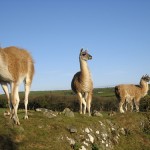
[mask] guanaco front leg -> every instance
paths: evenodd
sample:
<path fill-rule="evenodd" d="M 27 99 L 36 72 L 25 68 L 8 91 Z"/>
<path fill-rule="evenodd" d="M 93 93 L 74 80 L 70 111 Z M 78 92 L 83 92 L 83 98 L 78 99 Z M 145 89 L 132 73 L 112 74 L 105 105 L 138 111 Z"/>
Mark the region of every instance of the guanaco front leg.
<path fill-rule="evenodd" d="M 12 117 L 13 121 L 14 119 L 15 124 L 20 125 L 19 119 L 17 113 L 19 103 L 20 99 L 19 98 L 18 88 L 18 84 L 16 83 L 12 83 L 11 86 L 11 101 L 13 106 Z"/>

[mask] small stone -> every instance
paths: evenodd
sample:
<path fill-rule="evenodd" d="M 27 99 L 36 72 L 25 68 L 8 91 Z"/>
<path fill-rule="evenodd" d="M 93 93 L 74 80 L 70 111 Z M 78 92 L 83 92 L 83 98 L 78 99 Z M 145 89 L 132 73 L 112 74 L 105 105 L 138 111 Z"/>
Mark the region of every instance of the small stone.
<path fill-rule="evenodd" d="M 102 141 L 103 145 L 105 142 L 103 139 Z"/>
<path fill-rule="evenodd" d="M 84 140 L 83 144 L 87 146 L 88 146 L 88 142 L 87 144 Z"/>
<path fill-rule="evenodd" d="M 36 108 L 35 111 L 40 112 L 47 112 L 48 110 L 49 109 L 41 108 Z"/>
<path fill-rule="evenodd" d="M 75 128 L 70 128 L 70 133 L 76 133 L 77 131 L 77 129 Z"/>
<path fill-rule="evenodd" d="M 41 108 L 37 108 L 35 109 L 37 112 L 41 112 L 42 111 Z"/>
<path fill-rule="evenodd" d="M 94 138 L 89 134 L 88 135 L 89 139 L 92 144 L 94 142 Z"/>
<path fill-rule="evenodd" d="M 95 110 L 94 109 L 93 116 L 103 117 L 103 115 L 99 112 Z"/>
<path fill-rule="evenodd" d="M 120 134 L 125 135 L 126 135 L 126 132 L 124 128 L 120 128 L 119 131 Z"/>
<path fill-rule="evenodd" d="M 90 133 L 90 130 L 87 128 L 85 128 L 85 131 L 86 133 Z"/>
<path fill-rule="evenodd" d="M 75 144 L 75 140 L 71 138 L 69 138 L 67 137 L 68 142 L 69 140 L 70 145 L 74 145 Z"/>
<path fill-rule="evenodd" d="M 49 118 L 53 118 L 57 116 L 57 113 L 50 110 L 51 111 L 47 111 L 43 112 L 44 116 L 48 117 Z"/>
<path fill-rule="evenodd" d="M 103 133 L 101 134 L 104 140 L 106 140 L 107 136 L 108 136 L 107 133 Z"/>
<path fill-rule="evenodd" d="M 80 146 L 82 147 L 78 150 L 85 150 L 87 149 L 83 146 Z"/>
<path fill-rule="evenodd" d="M 119 142 L 117 137 L 114 137 L 113 140 L 114 144 L 118 144 Z"/>
<path fill-rule="evenodd" d="M 100 121 L 99 120 L 100 125 L 104 127 L 105 125 Z"/>

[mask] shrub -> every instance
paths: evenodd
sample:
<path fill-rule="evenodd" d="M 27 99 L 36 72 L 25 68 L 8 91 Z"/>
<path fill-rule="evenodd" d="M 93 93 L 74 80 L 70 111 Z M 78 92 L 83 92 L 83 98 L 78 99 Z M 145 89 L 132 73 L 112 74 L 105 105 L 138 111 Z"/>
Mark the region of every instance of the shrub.
<path fill-rule="evenodd" d="M 79 111 L 79 101 L 76 94 L 75 96 L 73 93 L 65 91 L 66 92 L 61 91 L 63 92 L 46 92 L 46 94 L 43 93 L 45 92 L 34 92 L 29 95 L 29 98 L 28 109 L 45 108 L 58 111 L 62 111 L 67 107 L 71 109 L 72 111 L 77 112 Z M 95 93 L 94 95 L 93 93 L 93 99 L 91 105 L 91 110 L 106 111 L 117 111 L 118 109 L 118 102 L 115 96 L 101 96 Z M 150 95 L 148 95 L 141 99 L 140 104 L 140 111 L 150 111 Z M 0 107 L 2 108 L 6 108 L 7 106 L 7 100 L 5 95 L 1 95 L 0 98 Z M 24 92 L 22 92 L 21 94 L 20 92 L 20 96 L 21 102 L 20 100 L 19 108 L 25 109 L 24 108 Z"/>
<path fill-rule="evenodd" d="M 143 132 L 149 135 L 150 135 L 150 113 L 143 113 L 143 114 L 145 117 L 145 119 L 142 125 L 143 125 L 142 128 Z"/>
<path fill-rule="evenodd" d="M 8 104 L 6 97 L 3 95 L 4 96 L 0 96 L 0 108 L 6 108 Z"/>
<path fill-rule="evenodd" d="M 145 111 L 143 112 L 148 111 L 150 111 L 150 95 L 149 95 L 145 96 L 145 97 L 141 99 L 140 104 L 140 111 Z"/>
<path fill-rule="evenodd" d="M 117 111 L 118 107 L 118 103 L 116 98 L 112 97 L 107 97 L 93 96 L 92 108 L 93 110 L 108 111 Z"/>

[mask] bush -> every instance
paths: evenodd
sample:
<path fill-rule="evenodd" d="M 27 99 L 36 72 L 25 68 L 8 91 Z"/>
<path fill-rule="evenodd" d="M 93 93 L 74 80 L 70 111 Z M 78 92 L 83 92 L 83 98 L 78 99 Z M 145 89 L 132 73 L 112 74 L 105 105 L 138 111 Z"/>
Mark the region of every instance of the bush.
<path fill-rule="evenodd" d="M 146 95 L 145 97 L 141 99 L 140 104 L 140 111 L 146 112 L 144 111 L 150 111 L 150 95 Z"/>
<path fill-rule="evenodd" d="M 30 94 L 29 97 L 28 109 L 45 108 L 50 109 L 54 111 L 62 111 L 67 107 L 71 109 L 72 111 L 77 112 L 79 111 L 79 101 L 77 97 L 77 96 L 70 92 L 47 92 L 46 94 L 35 92 L 34 92 Z M 117 111 L 118 109 L 118 102 L 115 96 L 101 96 L 94 94 L 93 97 L 91 105 L 91 110 L 104 111 Z M 141 99 L 140 104 L 140 111 L 150 111 L 150 95 L 148 95 Z M 7 100 L 5 96 L 6 95 L 1 95 L 0 98 L 0 107 L 2 108 L 6 108 L 7 106 Z M 19 108 L 24 109 L 24 93 L 20 93 L 20 97 L 21 101 L 20 100 Z"/>
<path fill-rule="evenodd" d="M 79 111 L 79 100 L 78 100 L 76 95 L 67 95 L 51 94 L 47 94 L 49 95 L 39 96 L 32 99 L 30 99 L 28 107 L 30 108 L 28 109 L 45 108 L 50 109 L 56 111 L 62 111 L 66 108 L 70 108 L 72 111 L 77 112 Z M 117 106 L 118 105 L 117 102 L 116 98 L 106 97 L 93 96 L 93 98 L 91 106 L 91 110 L 111 111 L 116 111 L 118 109 Z"/>
<path fill-rule="evenodd" d="M 145 119 L 143 123 L 143 128 L 142 128 L 144 133 L 145 133 L 149 135 L 150 135 L 150 113 L 149 112 L 147 113 L 143 113 L 143 114 L 145 117 Z"/>
<path fill-rule="evenodd" d="M 6 97 L 3 95 L 1 96 L 0 97 L 0 108 L 6 108 L 8 104 Z"/>
<path fill-rule="evenodd" d="M 107 97 L 93 96 L 92 109 L 93 110 L 108 111 L 117 111 L 118 107 L 118 103 L 116 98 L 114 97 Z"/>

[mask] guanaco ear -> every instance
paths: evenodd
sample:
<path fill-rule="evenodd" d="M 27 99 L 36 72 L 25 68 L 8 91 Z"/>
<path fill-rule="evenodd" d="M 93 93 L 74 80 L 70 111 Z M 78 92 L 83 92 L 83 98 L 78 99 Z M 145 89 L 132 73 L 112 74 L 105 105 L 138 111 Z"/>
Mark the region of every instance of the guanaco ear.
<path fill-rule="evenodd" d="M 83 52 L 83 48 L 81 48 L 80 53 Z"/>
<path fill-rule="evenodd" d="M 149 75 L 147 74 L 144 76 L 149 77 Z"/>
<path fill-rule="evenodd" d="M 85 50 L 85 53 L 88 53 L 88 50 Z"/>

